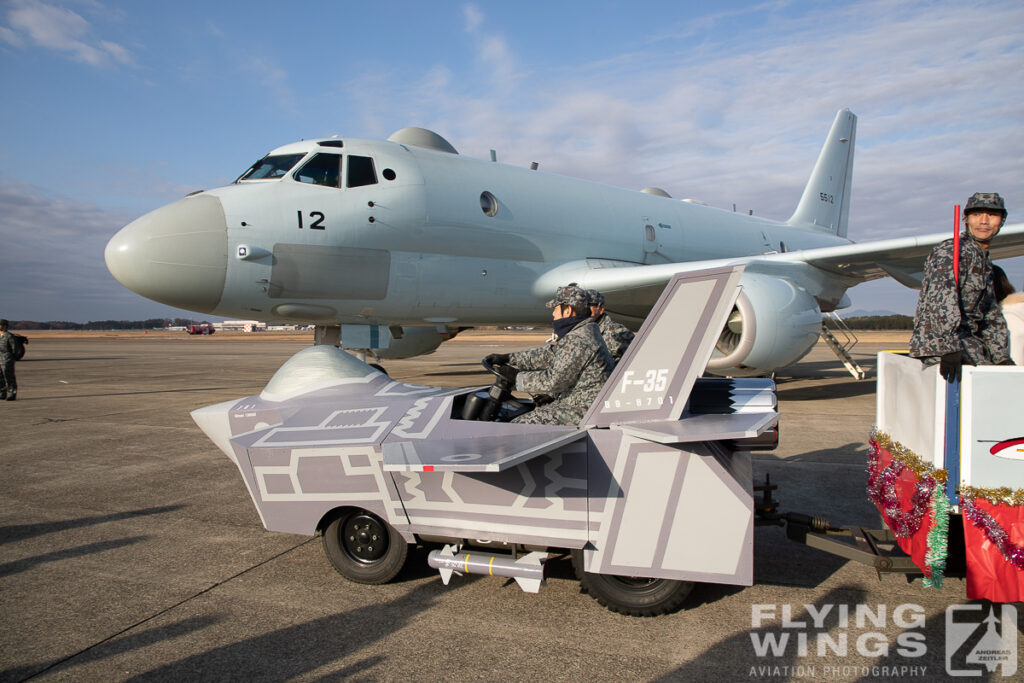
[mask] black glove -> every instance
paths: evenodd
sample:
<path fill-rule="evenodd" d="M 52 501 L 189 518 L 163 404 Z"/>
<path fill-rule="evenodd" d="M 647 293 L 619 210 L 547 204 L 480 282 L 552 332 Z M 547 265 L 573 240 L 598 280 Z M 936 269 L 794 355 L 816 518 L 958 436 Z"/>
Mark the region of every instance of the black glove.
<path fill-rule="evenodd" d="M 510 361 L 510 354 L 490 354 L 483 358 L 484 362 L 492 366 L 504 365 L 508 365 Z"/>
<path fill-rule="evenodd" d="M 501 377 L 508 382 L 510 386 L 514 386 L 519 371 L 515 368 L 509 365 L 500 365 L 495 368 L 496 370 Z"/>
<path fill-rule="evenodd" d="M 963 360 L 961 351 L 954 351 L 941 356 L 939 367 L 939 373 L 948 383 L 953 383 L 954 379 L 960 380 Z"/>

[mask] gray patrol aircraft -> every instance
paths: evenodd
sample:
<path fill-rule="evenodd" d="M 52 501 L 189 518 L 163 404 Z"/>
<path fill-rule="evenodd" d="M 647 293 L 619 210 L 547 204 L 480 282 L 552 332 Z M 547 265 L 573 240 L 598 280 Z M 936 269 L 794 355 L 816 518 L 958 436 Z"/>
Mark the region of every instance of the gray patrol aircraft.
<path fill-rule="evenodd" d="M 672 199 L 659 188 L 631 191 L 499 163 L 463 157 L 440 135 L 417 127 L 400 130 L 385 141 L 348 138 L 315 139 L 286 145 L 267 154 L 229 186 L 201 191 L 142 216 L 119 231 L 105 247 L 106 267 L 124 286 L 150 299 L 187 310 L 230 317 L 317 325 L 316 342 L 369 350 L 382 359 L 427 354 L 462 328 L 483 325 L 549 322 L 543 303 L 561 285 L 572 282 L 604 292 L 608 313 L 636 330 L 673 274 L 713 267 L 743 265 L 742 290 L 707 368 L 711 373 L 736 376 L 765 374 L 798 361 L 812 348 L 822 330 L 821 314 L 849 306 L 846 290 L 860 282 L 888 276 L 909 287 L 919 287 L 924 259 L 933 246 L 951 235 L 947 232 L 857 244 L 846 238 L 857 116 L 843 109 L 837 115 L 794 214 L 781 222 Z M 991 247 L 992 258 L 1024 255 L 1024 224 L 1005 225 Z"/>

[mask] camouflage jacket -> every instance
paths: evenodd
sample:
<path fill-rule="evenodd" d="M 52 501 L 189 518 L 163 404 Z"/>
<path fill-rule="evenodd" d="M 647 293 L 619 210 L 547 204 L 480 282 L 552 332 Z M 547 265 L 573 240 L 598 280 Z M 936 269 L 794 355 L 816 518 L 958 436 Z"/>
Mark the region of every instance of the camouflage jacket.
<path fill-rule="evenodd" d="M 604 342 L 615 363 L 619 361 L 627 348 L 634 338 L 635 334 L 625 326 L 613 320 L 606 314 L 602 314 L 601 317 L 596 319 Z"/>
<path fill-rule="evenodd" d="M 8 330 L 0 334 L 0 363 L 5 363 L 14 360 L 15 354 L 14 342 L 10 331 Z"/>
<path fill-rule="evenodd" d="M 510 358 L 510 364 L 520 371 L 516 383 L 516 389 L 534 394 L 547 394 L 553 397 L 553 401 L 517 418 L 515 422 L 539 424 L 577 424 L 588 410 L 613 369 L 614 363 L 601 337 L 597 324 L 591 318 L 581 322 L 553 344 L 513 353 Z"/>
<path fill-rule="evenodd" d="M 910 355 L 930 363 L 937 362 L 938 357 L 959 350 L 964 352 L 964 362 L 975 365 L 997 364 L 1009 359 L 1009 345 L 1007 327 L 994 296 L 992 268 L 989 254 L 965 233 L 960 239 L 959 280 L 959 297 L 954 279 L 952 266 L 953 239 L 946 240 L 933 249 L 926 261 L 922 286 L 914 321 L 914 329 L 910 342 Z"/>

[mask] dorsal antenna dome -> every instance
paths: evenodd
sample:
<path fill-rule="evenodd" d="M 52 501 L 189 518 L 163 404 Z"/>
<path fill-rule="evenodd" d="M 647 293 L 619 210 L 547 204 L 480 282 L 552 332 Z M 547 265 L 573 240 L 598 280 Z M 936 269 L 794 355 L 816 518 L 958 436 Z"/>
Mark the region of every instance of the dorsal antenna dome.
<path fill-rule="evenodd" d="M 457 150 L 444 138 L 435 132 L 420 127 L 406 127 L 392 134 L 388 140 L 396 143 L 428 149 L 436 151 L 454 154 L 458 154 Z"/>

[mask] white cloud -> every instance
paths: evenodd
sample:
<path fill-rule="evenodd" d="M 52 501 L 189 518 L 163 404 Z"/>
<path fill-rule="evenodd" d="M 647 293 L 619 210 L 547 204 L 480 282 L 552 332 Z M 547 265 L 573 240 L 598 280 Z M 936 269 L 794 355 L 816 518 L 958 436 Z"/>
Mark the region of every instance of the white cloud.
<path fill-rule="evenodd" d="M 0 25 L 0 40 L 13 46 L 20 47 L 24 45 L 24 41 L 22 39 L 17 33 L 6 27 Z"/>
<path fill-rule="evenodd" d="M 30 43 L 45 48 L 69 54 L 72 59 L 98 67 L 106 66 L 114 62 L 131 65 L 134 61 L 130 52 L 117 43 L 93 37 L 93 29 L 89 22 L 76 12 L 44 3 L 38 0 L 15 0 L 7 14 L 8 27 L 1 27 L 0 36 L 8 43 L 20 46 Z"/>
<path fill-rule="evenodd" d="M 498 33 L 485 31 L 486 26 L 485 15 L 476 5 L 467 5 L 463 8 L 466 19 L 466 32 L 473 38 L 477 52 L 477 63 L 484 75 L 480 84 L 485 91 L 508 91 L 520 76 L 517 72 L 517 62 L 504 37 Z"/>
<path fill-rule="evenodd" d="M 1002 2 L 968 14 L 957 4 L 873 2 L 853 6 L 819 5 L 794 22 L 777 17 L 767 29 L 746 31 L 719 44 L 664 55 L 665 36 L 646 54 L 636 53 L 577 67 L 548 66 L 545 70 L 506 79 L 509 88 L 466 93 L 450 88 L 436 89 L 422 106 L 434 108 L 441 130 L 461 150 L 478 157 L 497 146 L 505 161 L 523 164 L 535 159 L 551 170 L 630 187 L 661 185 L 677 196 L 696 195 L 724 208 L 735 202 L 774 218 L 787 218 L 798 198 L 835 111 L 847 106 L 860 116 L 853 218 L 857 238 L 922 232 L 955 200 L 960 201 L 975 187 L 1004 187 L 1023 174 L 1024 142 L 1018 134 L 1024 81 L 1020 46 L 1024 38 L 1024 6 Z M 516 74 L 516 58 L 501 35 L 482 36 L 483 14 L 469 11 L 480 63 L 504 63 Z M 784 4 L 767 3 L 762 10 L 784 9 Z M 895 213 L 901 220 L 882 230 Z M 878 196 L 896 201 L 881 207 Z"/>
<path fill-rule="evenodd" d="M 126 65 L 132 65 L 134 61 L 131 53 L 124 48 L 117 44 L 109 41 L 100 41 L 100 46 L 116 61 Z"/>
<path fill-rule="evenodd" d="M 484 15 L 476 5 L 468 4 L 463 7 L 463 11 L 465 19 L 465 28 L 468 33 L 475 33 L 480 27 L 484 20 Z"/>

